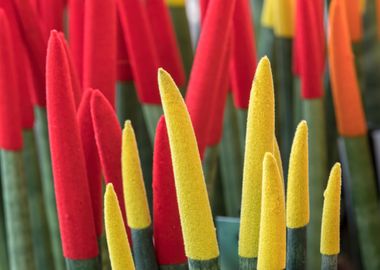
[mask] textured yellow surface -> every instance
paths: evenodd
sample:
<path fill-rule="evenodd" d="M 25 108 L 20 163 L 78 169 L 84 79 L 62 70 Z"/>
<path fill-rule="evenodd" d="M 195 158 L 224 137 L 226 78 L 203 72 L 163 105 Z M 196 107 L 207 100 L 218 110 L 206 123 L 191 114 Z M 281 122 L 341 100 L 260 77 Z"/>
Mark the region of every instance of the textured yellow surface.
<path fill-rule="evenodd" d="M 284 183 L 284 174 L 282 162 L 280 149 L 278 143 L 276 136 L 274 139 L 274 153 L 273 153 L 275 157 L 277 164 L 279 168 L 280 174 L 283 181 Z"/>
<path fill-rule="evenodd" d="M 308 162 L 308 127 L 306 121 L 302 121 L 298 126 L 293 141 L 289 163 L 289 169 L 287 185 L 287 205 L 286 209 L 287 225 L 288 228 L 299 228 L 308 224 L 310 219 L 309 212 L 309 185 Z"/>
<path fill-rule="evenodd" d="M 274 30 L 275 34 L 277 37 L 281 37 L 290 38 L 294 36 L 295 26 L 295 0 L 277 0 L 277 1 L 273 8 L 274 8 Z"/>
<path fill-rule="evenodd" d="M 125 204 L 128 223 L 129 227 L 135 229 L 141 229 L 149 227 L 151 223 L 150 213 L 147 200 L 142 171 L 139 158 L 137 145 L 133 128 L 130 121 L 126 121 L 122 136 L 122 167 L 123 187 Z"/>
<path fill-rule="evenodd" d="M 162 69 L 159 69 L 158 77 L 160 93 L 166 122 L 171 152 L 176 189 L 186 254 L 189 258 L 199 260 L 207 260 L 218 257 L 219 253 L 215 229 L 203 174 L 202 167 L 194 131 L 191 122 L 190 117 L 182 97 L 178 89 L 170 75 Z"/>
<path fill-rule="evenodd" d="M 281 179 L 276 161 L 273 155 L 268 152 L 265 156 L 263 164 L 263 175 L 262 204 L 261 219 L 260 234 L 259 249 L 257 269 L 262 270 L 276 270 L 285 269 L 286 263 L 286 237 L 285 214 L 285 199 L 282 181 Z"/>
<path fill-rule="evenodd" d="M 243 178 L 241 217 L 239 241 L 239 256 L 247 258 L 253 258 L 257 257 L 258 251 L 258 247 L 260 220 L 261 202 L 262 176 L 262 169 L 263 159 L 266 152 L 273 153 L 274 147 L 274 93 L 272 75 L 270 63 L 267 57 L 261 59 L 258 65 L 253 83 L 248 111 L 246 139 Z"/>
<path fill-rule="evenodd" d="M 112 184 L 108 184 L 106 189 L 104 201 L 105 228 L 108 247 L 108 250 L 112 268 L 114 270 L 133 270 L 135 269 L 133 260 L 129 244 L 128 239 L 123 220 L 117 197 Z"/>
<path fill-rule="evenodd" d="M 274 1 L 276 0 L 264 0 L 264 1 L 261 18 L 261 22 L 262 26 L 269 28 L 273 28 L 274 26 Z"/>
<path fill-rule="evenodd" d="M 327 255 L 332 255 L 339 254 L 340 250 L 340 211 L 341 189 L 341 167 L 339 163 L 336 163 L 332 169 L 329 178 L 327 187 L 324 193 L 324 201 L 322 221 L 321 238 L 321 246 L 320 250 L 322 254 Z"/>
<path fill-rule="evenodd" d="M 166 0 L 167 5 L 172 6 L 177 6 L 182 7 L 180 6 L 184 7 L 185 5 L 185 0 Z"/>

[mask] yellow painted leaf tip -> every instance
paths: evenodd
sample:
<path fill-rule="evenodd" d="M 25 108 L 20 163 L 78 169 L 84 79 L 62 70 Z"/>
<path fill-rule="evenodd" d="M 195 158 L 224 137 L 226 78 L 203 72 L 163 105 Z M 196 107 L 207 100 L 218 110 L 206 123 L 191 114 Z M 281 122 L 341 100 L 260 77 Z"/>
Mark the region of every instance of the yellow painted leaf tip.
<path fill-rule="evenodd" d="M 336 163 L 332 169 L 329 178 L 327 187 L 324 193 L 324 202 L 322 219 L 321 240 L 321 249 L 320 247 L 321 254 L 328 255 L 334 255 L 339 254 L 340 250 L 340 211 L 341 189 L 341 167 L 340 163 Z"/>
<path fill-rule="evenodd" d="M 126 121 L 122 139 L 122 171 L 123 181 L 124 197 L 127 215 L 128 225 L 134 229 L 141 229 L 149 227 L 151 225 L 151 221 L 149 209 L 146 194 L 138 151 L 137 145 L 133 128 L 130 121 Z"/>
<path fill-rule="evenodd" d="M 274 153 L 274 92 L 272 75 L 269 58 L 263 57 L 259 63 L 256 72 L 252 87 L 248 111 L 245 154 L 244 163 L 241 217 L 239 244 L 239 256 L 247 258 L 253 258 L 257 257 L 258 251 L 259 231 L 260 225 L 261 198 L 262 176 L 262 171 L 263 159 L 266 152 Z"/>
<path fill-rule="evenodd" d="M 105 225 L 106 237 L 108 246 L 108 250 L 112 268 L 114 270 L 133 270 L 135 269 L 133 260 L 128 239 L 123 220 L 117 197 L 112 184 L 107 184 L 106 191 L 104 197 L 104 205 Z"/>
<path fill-rule="evenodd" d="M 185 246 L 185 250 L 187 257 L 197 260 L 207 260 L 219 257 L 219 252 L 213 220 L 201 164 L 199 153 L 195 136 L 188 111 L 179 91 L 170 75 L 160 68 L 158 77 L 159 81 L 159 86 L 167 127 L 172 159 L 181 223 Z"/>
<path fill-rule="evenodd" d="M 285 198 L 283 184 L 275 158 L 271 153 L 266 153 L 263 162 L 263 175 L 262 198 L 262 203 L 261 218 L 260 231 L 259 248 L 257 269 L 261 270 L 268 269 L 285 269 L 286 263 L 286 237 L 285 214 Z"/>
<path fill-rule="evenodd" d="M 295 134 L 291 151 L 289 163 L 289 168 L 287 192 L 287 228 L 300 228 L 306 226 L 309 222 L 310 217 L 309 210 L 309 186 L 308 163 L 308 127 L 306 121 L 302 121 L 298 126 Z"/>

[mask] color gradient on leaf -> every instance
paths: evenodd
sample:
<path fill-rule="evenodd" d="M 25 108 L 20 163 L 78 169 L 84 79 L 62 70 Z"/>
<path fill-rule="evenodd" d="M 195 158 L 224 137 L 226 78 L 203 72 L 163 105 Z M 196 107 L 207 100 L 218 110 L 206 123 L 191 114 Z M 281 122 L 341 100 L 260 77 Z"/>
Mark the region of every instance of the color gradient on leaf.
<path fill-rule="evenodd" d="M 330 6 L 330 35 L 328 48 L 333 95 L 339 135 L 350 137 L 363 135 L 367 132 L 367 128 L 360 93 L 358 81 L 356 74 L 354 60 L 354 56 L 352 51 L 348 25 L 345 11 L 344 2 L 340 0 L 333 0 Z"/>
<path fill-rule="evenodd" d="M 286 263 L 286 236 L 285 213 L 285 202 L 284 187 L 275 158 L 271 153 L 266 153 L 263 162 L 262 203 L 259 246 L 257 270 L 276 269 L 285 269 Z"/>
<path fill-rule="evenodd" d="M 346 9 L 347 18 L 350 35 L 351 41 L 354 42 L 358 42 L 362 40 L 363 36 L 363 24 L 362 22 L 363 18 L 362 19 L 363 14 L 361 10 L 361 0 L 352 1 L 348 0 L 339 0 L 337 1 L 342 1 L 342 5 L 344 5 Z"/>
<path fill-rule="evenodd" d="M 255 258 L 258 254 L 261 202 L 262 172 L 262 162 L 266 152 L 274 153 L 274 93 L 272 75 L 269 59 L 264 57 L 260 62 L 257 68 L 251 91 L 250 103 L 248 111 L 246 142 L 243 177 L 243 184 L 240 231 L 239 239 L 239 256 L 246 258 Z"/>
<path fill-rule="evenodd" d="M 153 167 L 153 224 L 154 240 L 157 258 L 159 265 L 163 265 L 182 264 L 188 262 L 185 253 L 182 233 L 175 187 L 173 169 L 170 151 L 169 141 L 164 117 L 162 116 L 157 125 L 154 148 Z"/>
<path fill-rule="evenodd" d="M 119 206 L 119 201 L 117 197 L 112 184 L 111 183 L 107 185 L 106 191 L 104 197 L 104 205 L 105 225 L 106 235 L 107 241 L 111 264 L 113 270 L 133 270 L 135 269 L 130 247 L 128 239 L 123 220 L 123 215 Z"/>
<path fill-rule="evenodd" d="M 341 167 L 339 163 L 336 163 L 332 169 L 329 178 L 327 187 L 324 193 L 324 203 L 322 220 L 321 239 L 321 253 L 325 255 L 334 255 L 339 254 L 340 250 L 340 211 L 341 189 Z"/>
<path fill-rule="evenodd" d="M 149 227 L 151 223 L 151 221 L 143 177 L 137 145 L 134 131 L 130 121 L 126 121 L 125 124 L 122 137 L 122 164 L 123 186 L 124 195 L 129 227 L 133 229 L 143 229 Z"/>
<path fill-rule="evenodd" d="M 203 174 L 202 167 L 194 131 L 191 122 L 189 114 L 179 91 L 170 75 L 162 69 L 159 69 L 158 76 L 159 86 L 167 127 L 169 139 L 175 179 L 181 222 L 185 246 L 186 255 L 193 260 L 210 260 L 218 257 L 219 253 L 215 230 Z"/>
<path fill-rule="evenodd" d="M 291 153 L 290 155 L 289 168 L 287 187 L 287 207 L 286 209 L 287 227 L 295 229 L 306 226 L 309 222 L 310 217 L 309 208 L 309 186 L 308 163 L 309 162 L 308 155 L 308 127 L 306 121 L 302 121 L 298 126 L 294 138 Z"/>
<path fill-rule="evenodd" d="M 60 41 L 58 32 L 52 31 L 50 36 L 47 54 L 47 71 L 46 75 L 47 95 L 47 112 L 53 171 L 55 191 L 64 256 L 70 259 L 86 259 L 95 258 L 98 254 L 98 249 L 93 215 L 90 196 L 88 188 L 87 176 L 83 151 L 79 132 L 77 124 L 76 111 L 72 92 L 68 65 L 65 53 L 65 50 Z"/>

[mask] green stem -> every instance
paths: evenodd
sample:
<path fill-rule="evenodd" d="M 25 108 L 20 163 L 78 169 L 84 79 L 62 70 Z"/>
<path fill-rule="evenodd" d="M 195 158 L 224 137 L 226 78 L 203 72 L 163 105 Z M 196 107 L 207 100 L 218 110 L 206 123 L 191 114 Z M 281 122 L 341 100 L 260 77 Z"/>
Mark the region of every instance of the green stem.
<path fill-rule="evenodd" d="M 82 260 L 76 260 L 66 259 L 66 270 L 99 270 L 101 269 L 99 256 L 95 258 Z"/>
<path fill-rule="evenodd" d="M 321 224 L 323 204 L 323 194 L 326 183 L 328 177 L 327 160 L 326 129 L 323 99 L 303 100 L 303 111 L 304 119 L 308 122 L 309 132 L 309 183 L 310 205 L 310 221 L 307 232 L 307 269 L 320 269 L 321 265 L 320 252 L 320 240 Z"/>
<path fill-rule="evenodd" d="M 306 235 L 307 230 L 306 226 L 304 227 L 292 229 L 293 228 L 287 228 L 287 266 L 286 270 L 301 270 L 306 269 L 307 240 Z"/>
<path fill-rule="evenodd" d="M 255 270 L 257 266 L 257 258 L 247 258 L 239 257 L 239 270 Z"/>
<path fill-rule="evenodd" d="M 160 265 L 159 268 L 161 270 L 188 270 L 188 264 L 182 264 L 178 265 Z"/>
<path fill-rule="evenodd" d="M 213 259 L 207 260 L 194 260 L 190 258 L 188 260 L 189 270 L 218 270 L 220 269 L 219 264 L 219 259 L 218 257 Z"/>
<path fill-rule="evenodd" d="M 177 39 L 182 57 L 182 59 L 186 74 L 186 77 L 189 78 L 192 66 L 193 60 L 193 52 L 192 43 L 191 39 L 189 26 L 187 18 L 186 10 L 185 6 L 170 6 L 170 11 Z"/>
<path fill-rule="evenodd" d="M 152 176 L 153 152 L 152 147 L 153 143 L 150 139 L 143 113 L 142 108 L 138 100 L 133 82 L 117 82 L 116 102 L 116 106 L 118 118 L 121 125 L 123 128 L 125 120 L 131 120 L 135 129 L 138 147 L 144 179 L 148 202 L 151 212 L 152 210 L 152 195 Z"/>
<path fill-rule="evenodd" d="M 219 215 L 223 215 L 224 209 L 223 202 L 219 202 L 222 200 L 222 194 L 219 194 L 217 187 L 218 187 L 218 171 L 219 145 L 207 147 L 205 151 L 203 162 L 203 167 L 204 173 L 208 194 L 210 201 L 212 212 L 214 216 Z"/>
<path fill-rule="evenodd" d="M 272 29 L 264 27 L 262 27 L 260 31 L 260 36 L 258 48 L 258 53 L 259 59 L 265 56 L 269 56 L 268 57 L 271 61 L 273 60 L 274 52 L 275 39 L 274 34 Z"/>
<path fill-rule="evenodd" d="M 152 240 L 153 234 L 152 227 L 150 226 L 143 229 L 135 229 L 131 228 L 132 241 L 133 245 L 133 253 L 136 270 L 153 270 L 158 269 L 157 261 L 156 260 L 155 253 Z"/>
<path fill-rule="evenodd" d="M 303 120 L 302 104 L 301 93 L 301 81 L 299 77 L 294 77 L 293 94 L 294 114 L 293 126 L 295 127 L 297 126 L 299 122 Z"/>
<path fill-rule="evenodd" d="M 27 186 L 28 202 L 30 217 L 34 255 L 36 262 L 37 269 L 47 269 L 53 266 L 53 260 L 51 250 L 51 244 L 48 232 L 47 218 L 46 216 L 42 194 L 41 178 L 39 169 L 35 138 L 33 130 L 24 130 L 23 133 L 24 146 L 23 153 L 25 173 L 27 180 Z"/>
<path fill-rule="evenodd" d="M 9 262 L 10 269 L 13 270 L 36 269 L 33 253 L 33 248 L 31 236 L 30 221 L 28 206 L 26 186 L 27 184 L 24 177 L 24 172 L 22 156 L 22 152 L 1 150 L 1 156 L 2 188 L 5 212 L 6 228 Z"/>
<path fill-rule="evenodd" d="M 220 263 L 222 269 L 238 269 L 239 265 L 238 246 L 239 229 L 240 225 L 240 219 L 236 217 L 217 216 L 215 219 L 216 228 L 219 246 L 220 252 Z"/>
<path fill-rule="evenodd" d="M 242 181 L 243 155 L 241 148 L 242 143 L 240 142 L 241 138 L 239 135 L 238 121 L 231 94 L 227 95 L 227 102 L 224 117 L 223 137 L 220 146 L 220 153 L 219 157 L 220 162 L 221 176 L 226 212 L 227 216 L 240 217 L 240 212 L 241 203 Z"/>
<path fill-rule="evenodd" d="M 263 4 L 263 0 L 251 0 L 251 4 L 252 10 L 251 14 L 252 14 L 254 20 L 253 22 L 255 29 L 255 36 L 258 37 L 260 37 L 261 24 L 261 16 Z M 256 42 L 258 40 L 256 37 Z"/>
<path fill-rule="evenodd" d="M 3 270 L 7 270 L 9 269 L 8 260 L 8 253 L 6 239 L 5 219 L 4 213 L 3 200 L 2 196 L 3 192 L 2 193 L 1 177 L 0 180 L 0 269 Z M 0 156 L 0 164 L 1 162 L 1 154 Z"/>
<path fill-rule="evenodd" d="M 57 213 L 55 197 L 53 176 L 52 171 L 50 149 L 48 132 L 46 108 L 35 106 L 35 128 L 37 148 L 40 168 L 42 179 L 42 188 L 49 229 L 54 265 L 56 270 L 64 270 L 65 266 L 62 249 L 61 242 Z"/>
<path fill-rule="evenodd" d="M 293 93 L 292 55 L 292 39 L 284 38 L 276 38 L 276 45 L 275 43 L 276 55 L 277 87 L 276 87 L 279 97 L 278 101 L 279 113 L 279 126 L 280 138 L 279 142 L 283 161 L 284 171 L 288 172 L 288 163 L 294 130 L 293 124 L 294 118 Z"/>
<path fill-rule="evenodd" d="M 246 135 L 247 118 L 248 110 L 244 109 L 236 109 L 237 116 L 238 120 L 239 131 L 240 141 L 240 146 L 242 155 L 244 156 L 245 149 Z"/>
<path fill-rule="evenodd" d="M 101 268 L 103 270 L 112 270 L 109 255 L 107 242 L 105 233 L 103 233 L 100 237 L 98 241 L 98 245 L 100 249 L 99 254 L 100 252 Z"/>
<path fill-rule="evenodd" d="M 365 269 L 373 270 L 380 269 L 380 257 L 377 255 L 380 254 L 380 235 L 378 231 L 380 227 L 380 221 L 379 204 L 377 199 L 375 178 L 367 136 L 362 136 L 353 138 L 343 137 L 342 141 L 346 153 L 347 163 L 343 163 L 344 170 L 349 173 L 345 183 L 349 186 L 348 189 L 351 193 L 353 210 L 358 231 L 358 235 L 362 261 Z"/>
<path fill-rule="evenodd" d="M 156 128 L 158 121 L 163 114 L 163 111 L 161 105 L 157 105 L 143 104 L 142 107 L 144 117 L 147 128 L 151 143 L 153 144 L 154 142 Z"/>
<path fill-rule="evenodd" d="M 322 265 L 321 269 L 324 270 L 337 270 L 338 268 L 338 255 L 322 255 L 321 257 Z"/>

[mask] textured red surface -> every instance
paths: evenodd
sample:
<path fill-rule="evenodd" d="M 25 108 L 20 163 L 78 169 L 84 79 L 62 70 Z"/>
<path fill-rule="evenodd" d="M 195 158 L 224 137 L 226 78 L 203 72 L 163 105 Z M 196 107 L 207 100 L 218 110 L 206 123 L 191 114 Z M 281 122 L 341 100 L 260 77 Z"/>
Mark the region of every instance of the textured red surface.
<path fill-rule="evenodd" d="M 59 221 L 64 257 L 72 259 L 82 259 L 93 258 L 98 255 L 98 248 L 90 196 L 83 150 L 77 122 L 75 105 L 70 83 L 69 70 L 64 48 L 60 42 L 58 32 L 52 31 L 49 41 L 47 55 L 47 70 L 46 74 L 47 96 L 47 113 L 54 182 Z"/>
<path fill-rule="evenodd" d="M 159 61 L 150 27 L 145 8 L 143 5 L 142 1 L 130 0 L 117 0 L 119 13 L 127 45 L 128 52 L 134 52 L 129 54 L 134 81 L 140 102 L 151 104 L 161 104 L 157 81 L 157 73 Z"/>
<path fill-rule="evenodd" d="M 206 16 L 207 8 L 208 8 L 209 0 L 200 0 L 199 2 L 200 8 L 200 12 L 201 24 L 202 24 Z"/>
<path fill-rule="evenodd" d="M 307 99 L 320 98 L 323 94 L 323 86 L 322 81 L 324 69 L 324 45 L 323 4 L 324 3 L 304 0 L 297 0 L 296 13 L 296 34 L 293 53 L 294 53 L 294 64 L 293 69 L 295 73 L 301 77 L 301 93 L 303 98 Z"/>
<path fill-rule="evenodd" d="M 257 62 L 255 39 L 254 28 L 252 22 L 253 21 L 249 1 L 243 0 L 236 0 L 235 10 L 233 16 L 233 23 L 232 32 L 233 36 L 232 56 L 230 73 L 231 77 L 231 85 L 233 92 L 235 107 L 243 109 L 248 109 L 250 93 L 253 79 L 255 73 Z"/>
<path fill-rule="evenodd" d="M 39 13 L 41 16 L 41 21 L 42 21 L 45 32 L 47 36 L 51 30 L 63 31 L 63 23 L 64 17 L 63 19 L 65 4 L 65 2 L 61 0 L 40 0 L 38 4 L 38 9 Z"/>
<path fill-rule="evenodd" d="M 147 12 L 154 40 L 155 46 L 157 50 L 159 61 L 159 66 L 163 68 L 170 73 L 177 85 L 182 88 L 185 84 L 185 73 L 181 57 L 174 30 L 168 9 L 163 0 L 146 0 L 146 6 Z"/>
<path fill-rule="evenodd" d="M 14 9 L 11 3 L 12 2 L 0 0 L 0 7 L 4 8 L 5 14 L 7 14 L 7 19 L 12 30 L 10 33 L 12 37 L 13 49 L 14 52 L 18 52 L 13 54 L 14 58 L 16 79 L 17 88 L 19 91 L 19 98 L 21 114 L 22 128 L 27 129 L 33 128 L 34 122 L 34 113 L 31 98 L 31 94 L 34 90 L 34 83 L 29 59 L 27 56 L 26 51 L 19 29 L 17 19 L 15 18 L 15 14 Z M 17 79 L 22 78 L 24 79 Z"/>
<path fill-rule="evenodd" d="M 89 1 L 85 1 L 84 14 L 84 40 L 83 63 L 83 87 L 85 88 L 89 87 L 99 89 L 114 107 L 115 103 L 116 62 L 117 52 L 117 31 L 116 0 L 111 0 L 107 1 L 101 0 L 93 0 Z"/>
<path fill-rule="evenodd" d="M 7 150 L 21 150 L 22 144 L 21 117 L 19 107 L 18 92 L 15 74 L 15 67 L 13 51 L 12 37 L 10 31 L 10 26 L 3 10 L 0 10 L 0 148 Z"/>
<path fill-rule="evenodd" d="M 230 77 L 228 76 L 229 72 L 231 57 L 231 47 L 232 39 L 230 38 L 223 54 L 223 62 L 220 69 L 218 82 L 219 81 L 218 88 L 217 86 L 218 94 L 214 98 L 213 110 L 211 113 L 211 120 L 209 133 L 208 138 L 207 145 L 212 146 L 219 144 L 222 138 L 223 130 L 224 117 L 224 113 L 226 105 L 226 101 L 228 93 L 230 86 Z"/>
<path fill-rule="evenodd" d="M 91 102 L 91 112 L 95 136 L 98 153 L 100 160 L 103 173 L 106 183 L 112 183 L 119 200 L 120 207 L 123 214 L 124 222 L 128 232 L 128 235 L 130 235 L 126 219 L 126 212 L 124 202 L 122 181 L 121 160 L 121 152 L 122 132 L 114 111 L 111 105 L 99 90 L 95 90 L 92 95 Z"/>
<path fill-rule="evenodd" d="M 91 114 L 91 97 L 94 90 L 88 89 L 83 93 L 83 98 L 80 104 L 77 115 L 85 160 L 86 164 L 86 169 L 88 178 L 88 182 L 91 199 L 96 232 L 98 237 L 102 234 L 103 228 L 103 210 L 102 179 L 100 164 L 95 138 Z"/>
<path fill-rule="evenodd" d="M 25 44 L 32 67 L 33 76 L 35 85 L 33 95 L 33 103 L 42 107 L 46 106 L 45 73 L 47 38 L 43 31 L 41 22 L 35 10 L 30 1 L 19 0 L 15 0 L 10 2 L 12 2 L 15 9 L 15 13 L 24 43 Z"/>
<path fill-rule="evenodd" d="M 209 132 L 211 117 L 211 113 L 213 109 L 210 103 L 218 93 L 217 89 L 219 76 L 219 68 L 222 64 L 223 58 L 223 53 L 227 44 L 228 36 L 229 31 L 225 31 L 231 26 L 233 12 L 235 5 L 235 0 L 230 1 L 216 0 L 210 2 L 207 15 L 204 21 L 190 77 L 186 98 L 186 102 L 192 121 L 197 140 L 201 157 L 207 144 L 207 137 Z"/>
<path fill-rule="evenodd" d="M 132 81 L 133 79 L 131 64 L 128 55 L 127 47 L 126 42 L 124 36 L 124 34 L 119 16 L 118 15 L 117 32 L 117 80 L 120 81 Z"/>
<path fill-rule="evenodd" d="M 74 100 L 76 105 L 76 108 L 78 108 L 83 94 L 83 91 L 81 86 L 79 80 L 75 67 L 73 62 L 71 53 L 68 47 L 67 41 L 66 41 L 63 33 L 60 33 L 59 36 L 63 46 L 64 46 L 67 60 L 69 66 L 71 83 L 74 96 Z"/>
<path fill-rule="evenodd" d="M 153 167 L 153 224 L 154 238 L 157 260 L 160 265 L 177 264 L 186 263 L 187 259 L 185 254 L 182 234 L 178 207 L 175 187 L 173 170 L 170 151 L 170 147 L 165 122 L 164 117 L 161 117 L 157 126 L 154 148 Z"/>
<path fill-rule="evenodd" d="M 84 0 L 69 0 L 68 17 L 69 15 L 69 39 L 70 49 L 72 53 L 73 61 L 77 70 L 79 79 L 82 84 L 83 77 L 83 42 L 84 20 Z"/>

